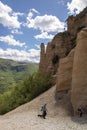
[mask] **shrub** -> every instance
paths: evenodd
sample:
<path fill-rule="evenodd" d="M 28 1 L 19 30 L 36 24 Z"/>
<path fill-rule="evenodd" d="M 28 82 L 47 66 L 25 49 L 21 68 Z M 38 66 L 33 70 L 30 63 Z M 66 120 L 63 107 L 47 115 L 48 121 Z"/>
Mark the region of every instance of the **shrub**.
<path fill-rule="evenodd" d="M 28 102 L 37 96 L 45 91 L 51 87 L 51 74 L 49 73 L 44 75 L 39 72 L 38 72 L 36 73 L 35 73 L 31 75 L 23 81 L 16 85 L 10 92 L 6 92 L 6 93 L 0 95 L 0 114 L 4 114 L 9 111 L 23 104 Z"/>

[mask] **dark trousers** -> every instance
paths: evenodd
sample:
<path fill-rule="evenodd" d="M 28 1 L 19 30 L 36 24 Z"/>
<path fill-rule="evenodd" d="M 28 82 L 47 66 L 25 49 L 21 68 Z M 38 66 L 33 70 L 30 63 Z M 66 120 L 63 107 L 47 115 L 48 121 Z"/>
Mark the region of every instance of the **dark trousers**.
<path fill-rule="evenodd" d="M 43 116 L 44 120 L 47 114 L 46 111 L 43 111 Z"/>

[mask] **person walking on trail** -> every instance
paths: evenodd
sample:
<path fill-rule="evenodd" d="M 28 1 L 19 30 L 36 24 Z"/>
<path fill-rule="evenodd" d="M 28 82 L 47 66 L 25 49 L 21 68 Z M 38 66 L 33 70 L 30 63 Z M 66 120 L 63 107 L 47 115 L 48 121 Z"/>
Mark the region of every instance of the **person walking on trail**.
<path fill-rule="evenodd" d="M 37 115 L 44 118 L 45 119 L 46 119 L 47 111 L 47 106 L 46 108 L 47 104 L 45 104 L 41 107 L 42 115 Z"/>
<path fill-rule="evenodd" d="M 47 104 L 44 104 L 42 108 L 42 113 L 44 120 L 46 118 L 47 112 L 47 107 L 46 109 Z"/>

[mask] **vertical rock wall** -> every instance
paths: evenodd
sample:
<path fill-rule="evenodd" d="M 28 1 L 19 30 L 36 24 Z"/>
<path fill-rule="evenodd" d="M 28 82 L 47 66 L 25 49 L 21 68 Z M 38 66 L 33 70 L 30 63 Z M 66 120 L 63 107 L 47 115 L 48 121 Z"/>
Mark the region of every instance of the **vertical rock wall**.
<path fill-rule="evenodd" d="M 58 71 L 58 73 L 56 85 L 56 91 L 61 91 L 71 89 L 72 75 L 73 64 L 74 52 L 74 48 L 66 58 L 60 59 Z"/>
<path fill-rule="evenodd" d="M 77 44 L 74 56 L 73 72 L 72 75 L 72 90 L 71 101 L 74 109 L 74 113 L 76 113 L 78 108 L 81 107 L 87 112 L 87 28 L 83 29 L 78 35 L 77 40 Z"/>
<path fill-rule="evenodd" d="M 68 25 L 68 30 L 64 32 L 56 34 L 52 41 L 48 43 L 46 51 L 44 43 L 41 44 L 41 48 L 40 63 L 39 68 L 42 73 L 52 72 L 53 77 L 58 75 L 57 79 L 55 83 L 57 83 L 56 92 L 59 96 L 59 99 L 63 91 L 64 93 L 64 99 L 68 92 L 69 92 L 69 95 L 67 99 L 71 100 L 72 105 L 74 110 L 74 113 L 76 113 L 78 108 L 81 107 L 83 108 L 86 113 L 87 113 L 87 28 L 85 28 L 84 27 L 87 27 L 87 8 L 85 8 L 81 13 L 75 16 L 70 16 L 67 20 Z M 73 49 L 71 52 L 71 49 L 75 47 L 76 45 L 75 51 L 75 55 Z M 81 32 L 79 33 L 78 33 L 79 31 Z M 69 90 L 70 90 L 72 91 L 68 91 Z M 81 31 L 79 30 L 83 30 Z M 76 40 L 77 38 L 77 41 Z M 77 46 L 76 44 L 77 43 Z"/>

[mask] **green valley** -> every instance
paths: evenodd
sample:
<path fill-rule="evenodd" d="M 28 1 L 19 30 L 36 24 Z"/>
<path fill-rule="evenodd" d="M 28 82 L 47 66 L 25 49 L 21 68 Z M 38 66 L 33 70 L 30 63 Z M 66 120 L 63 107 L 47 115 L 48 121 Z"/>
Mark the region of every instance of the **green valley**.
<path fill-rule="evenodd" d="M 31 74 L 36 71 L 37 71 L 38 67 L 38 64 L 34 63 L 31 63 L 19 62 L 7 59 L 1 59 L 0 57 L 0 93 L 2 93 L 9 90 L 15 86 L 16 84 L 17 83 L 24 79 Z"/>

